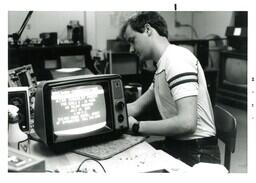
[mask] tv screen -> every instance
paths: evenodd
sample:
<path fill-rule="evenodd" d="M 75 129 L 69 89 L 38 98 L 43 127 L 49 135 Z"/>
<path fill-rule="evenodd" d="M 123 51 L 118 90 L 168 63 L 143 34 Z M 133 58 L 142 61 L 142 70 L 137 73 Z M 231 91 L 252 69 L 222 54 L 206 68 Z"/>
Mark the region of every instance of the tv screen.
<path fill-rule="evenodd" d="M 232 90 L 232 92 L 241 92 L 244 94 L 248 93 L 247 92 L 247 57 L 245 54 L 241 53 L 231 52 L 227 52 L 223 51 L 220 55 L 220 59 L 219 82 L 219 87 L 223 89 Z"/>
<path fill-rule="evenodd" d="M 84 55 L 74 55 L 70 56 L 60 56 L 61 68 L 84 68 L 86 67 L 85 62 L 85 60 Z"/>
<path fill-rule="evenodd" d="M 139 63 L 137 55 L 127 52 L 115 53 L 117 52 L 112 52 L 107 56 L 109 57 L 110 71 L 111 74 L 119 74 L 123 76 L 124 75 L 137 75 L 139 71 Z"/>
<path fill-rule="evenodd" d="M 97 130 L 106 126 L 106 107 L 103 87 L 100 85 L 90 85 L 86 86 L 79 86 L 63 88 L 53 88 L 51 91 L 51 97 L 52 117 L 54 133 L 59 135 L 72 134 L 80 134 Z"/>
<path fill-rule="evenodd" d="M 225 82 L 232 85 L 232 84 L 235 85 L 246 88 L 247 84 L 247 63 L 244 59 L 238 58 L 227 58 L 225 64 L 224 81 Z"/>

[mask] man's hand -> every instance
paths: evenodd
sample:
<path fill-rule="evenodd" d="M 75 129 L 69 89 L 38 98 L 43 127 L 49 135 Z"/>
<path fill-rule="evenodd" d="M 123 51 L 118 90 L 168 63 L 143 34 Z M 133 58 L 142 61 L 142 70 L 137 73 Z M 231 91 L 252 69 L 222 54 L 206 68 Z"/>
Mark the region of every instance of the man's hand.
<path fill-rule="evenodd" d="M 128 120 L 129 122 L 129 131 L 132 132 L 132 127 L 134 123 L 138 123 L 138 122 L 133 116 L 129 116 Z"/>

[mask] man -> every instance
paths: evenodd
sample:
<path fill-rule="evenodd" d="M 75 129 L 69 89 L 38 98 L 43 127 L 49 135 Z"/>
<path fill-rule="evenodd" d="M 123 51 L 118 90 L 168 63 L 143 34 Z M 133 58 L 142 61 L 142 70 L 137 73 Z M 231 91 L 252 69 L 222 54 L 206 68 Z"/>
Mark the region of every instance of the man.
<path fill-rule="evenodd" d="M 162 16 L 156 12 L 141 12 L 128 19 L 122 28 L 121 33 L 122 37 L 130 43 L 131 48 L 138 56 L 141 62 L 151 59 L 155 62 L 157 69 L 152 83 L 148 90 L 139 98 L 135 102 L 128 104 L 129 124 L 132 131 L 136 134 L 162 136 L 166 136 L 165 140 L 153 145 L 157 148 L 160 148 L 191 166 L 199 162 L 203 162 L 220 163 L 220 155 L 217 141 L 212 108 L 203 71 L 196 57 L 191 52 L 186 49 L 169 43 L 167 25 Z M 147 108 L 151 106 L 155 101 L 159 110 L 162 120 L 142 121 L 137 121 L 136 118 L 140 116 Z"/>

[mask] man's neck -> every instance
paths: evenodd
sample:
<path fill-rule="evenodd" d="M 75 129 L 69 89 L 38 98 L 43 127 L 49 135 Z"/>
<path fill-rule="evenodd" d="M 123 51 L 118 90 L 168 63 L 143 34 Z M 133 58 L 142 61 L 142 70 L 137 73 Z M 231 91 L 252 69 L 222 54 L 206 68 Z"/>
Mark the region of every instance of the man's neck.
<path fill-rule="evenodd" d="M 169 45 L 170 44 L 168 40 L 164 37 L 159 37 L 155 42 L 154 48 L 153 61 L 156 63 L 158 63 L 161 57 L 164 53 L 166 49 Z"/>

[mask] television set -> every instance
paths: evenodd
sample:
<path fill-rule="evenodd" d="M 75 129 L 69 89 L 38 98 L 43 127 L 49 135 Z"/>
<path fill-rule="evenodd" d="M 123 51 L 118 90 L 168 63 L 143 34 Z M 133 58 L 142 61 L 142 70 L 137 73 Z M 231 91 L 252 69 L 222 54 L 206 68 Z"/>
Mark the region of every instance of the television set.
<path fill-rule="evenodd" d="M 220 68 L 219 73 L 218 94 L 218 98 L 223 102 L 228 104 L 232 104 L 238 107 L 242 108 L 246 108 L 247 106 L 247 54 L 245 53 L 241 53 L 233 51 L 222 51 L 220 54 Z"/>
<path fill-rule="evenodd" d="M 139 63 L 137 55 L 128 52 L 126 53 L 114 53 L 112 52 L 110 56 L 110 73 L 124 75 L 137 75 L 139 71 Z"/>
<path fill-rule="evenodd" d="M 91 141 L 107 136 L 113 136 L 124 133 L 128 128 L 127 111 L 124 96 L 124 91 L 122 81 L 120 75 L 110 74 L 105 74 L 103 75 L 91 75 L 67 77 L 60 79 L 45 81 L 40 82 L 37 89 L 35 104 L 35 119 L 34 130 L 41 140 L 47 145 L 52 148 L 66 146 L 66 144 L 76 144 L 75 142 L 91 143 Z"/>
<path fill-rule="evenodd" d="M 134 53 L 130 53 L 130 46 L 127 42 L 120 40 L 107 40 L 107 53 L 106 51 L 107 60 L 109 64 L 109 73 L 112 74 L 119 74 L 123 76 L 134 76 L 138 74 L 139 72 L 139 60 L 138 56 Z"/>

